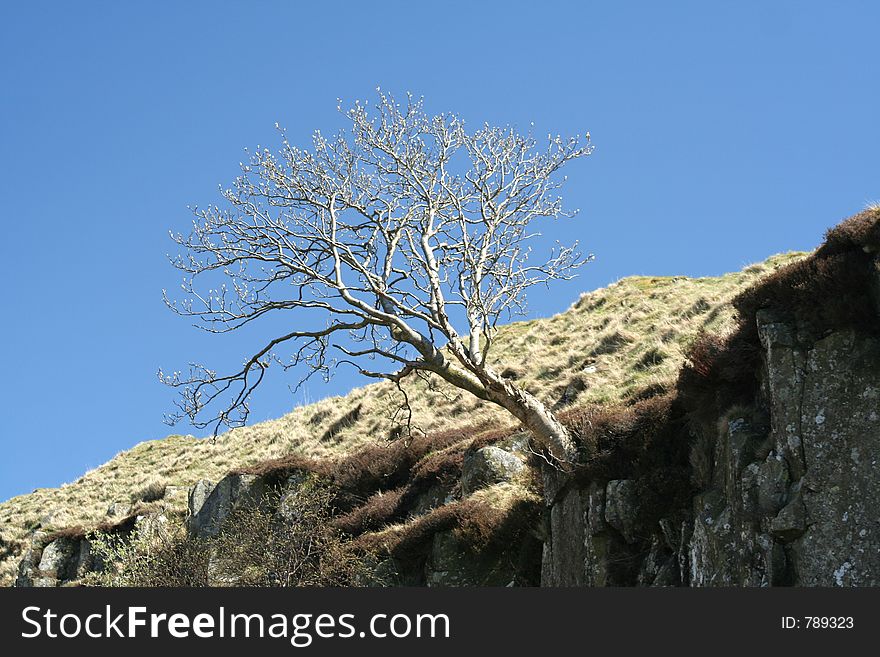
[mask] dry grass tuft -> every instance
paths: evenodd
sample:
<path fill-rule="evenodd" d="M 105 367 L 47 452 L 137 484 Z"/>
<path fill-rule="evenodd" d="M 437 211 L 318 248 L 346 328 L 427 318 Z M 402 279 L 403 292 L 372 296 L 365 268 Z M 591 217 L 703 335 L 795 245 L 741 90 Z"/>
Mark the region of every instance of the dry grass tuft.
<path fill-rule="evenodd" d="M 65 539 L 73 541 L 79 541 L 86 537 L 87 531 L 80 525 L 68 527 L 50 533 L 44 538 L 43 543 L 46 545 L 56 540 Z"/>
<path fill-rule="evenodd" d="M 155 481 L 151 481 L 145 486 L 133 492 L 131 496 L 132 503 L 142 502 L 147 503 L 156 502 L 165 498 L 167 486 L 166 482 Z"/>

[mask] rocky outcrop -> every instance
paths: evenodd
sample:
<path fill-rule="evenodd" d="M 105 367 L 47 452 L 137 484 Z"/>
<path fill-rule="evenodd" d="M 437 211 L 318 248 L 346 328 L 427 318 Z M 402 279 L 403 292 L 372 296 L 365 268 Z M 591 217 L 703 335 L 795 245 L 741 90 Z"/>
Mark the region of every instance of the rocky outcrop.
<path fill-rule="evenodd" d="M 596 479 L 585 484 L 554 471 L 545 475 L 550 534 L 543 555 L 542 584 L 561 586 L 650 585 L 723 586 L 880 586 L 880 491 L 877 456 L 880 450 L 880 338 L 853 330 L 839 330 L 817 338 L 769 312 L 759 312 L 756 319 L 763 356 L 759 397 L 752 406 L 735 408 L 719 421 L 714 439 L 694 447 L 707 453 L 693 462 L 703 464 L 696 478 L 702 480 L 689 505 L 648 526 L 639 525 L 644 503 L 637 493 L 637 481 Z M 695 437 L 682 428 L 681 440 L 693 441 Z"/>
<path fill-rule="evenodd" d="M 794 584 L 809 586 L 880 585 L 880 491 L 877 460 L 880 446 L 880 342 L 847 331 L 831 334 L 805 350 L 797 344 L 769 344 L 776 332 L 765 330 L 771 373 L 775 362 L 790 363 L 797 376 L 787 376 L 785 371 L 768 381 L 771 403 L 781 421 L 774 422 L 772 450 L 788 466 L 789 487 L 773 500 L 776 513 L 770 520 L 768 531 L 784 547 Z"/>
<path fill-rule="evenodd" d="M 29 544 L 24 551 L 18 565 L 18 569 L 17 576 L 14 583 L 15 587 L 33 587 L 35 580 L 39 577 L 38 568 L 44 544 L 45 546 L 46 532 L 38 530 L 31 535 Z"/>
<path fill-rule="evenodd" d="M 259 503 L 266 492 L 266 482 L 258 475 L 233 473 L 225 477 L 215 485 L 205 480 L 198 482 L 191 490 L 188 497 L 189 505 L 189 517 L 187 523 L 187 529 L 192 536 L 207 538 L 217 536 L 224 521 L 235 509 L 245 505 Z"/>
<path fill-rule="evenodd" d="M 95 567 L 95 559 L 91 547 L 91 543 L 85 536 L 75 535 L 54 537 L 42 532 L 36 532 L 19 565 L 18 575 L 15 582 L 15 587 L 49 587 L 62 586 L 79 580 Z"/>
<path fill-rule="evenodd" d="M 457 537 L 453 530 L 436 533 L 431 543 L 431 548 L 424 565 L 424 584 L 430 587 L 495 586 L 523 586 L 536 585 L 537 581 L 529 580 L 526 566 L 529 558 L 529 551 L 540 544 L 529 537 L 518 545 L 512 545 L 499 553 L 477 555 Z"/>

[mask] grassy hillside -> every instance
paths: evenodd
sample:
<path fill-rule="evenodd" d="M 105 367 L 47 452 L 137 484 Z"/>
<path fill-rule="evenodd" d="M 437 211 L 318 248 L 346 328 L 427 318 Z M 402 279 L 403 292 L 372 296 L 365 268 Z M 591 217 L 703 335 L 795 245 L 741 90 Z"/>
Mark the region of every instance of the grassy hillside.
<path fill-rule="evenodd" d="M 724 333 L 732 323 L 731 299 L 739 292 L 804 254 L 790 253 L 721 277 L 691 279 L 684 277 L 630 277 L 581 297 L 569 310 L 551 318 L 509 324 L 501 329 L 494 351 L 494 366 L 554 407 L 580 406 L 633 400 L 661 393 L 673 385 L 689 344 L 701 330 Z M 395 434 L 392 417 L 400 399 L 392 386 L 380 383 L 296 409 L 282 418 L 231 431 L 212 442 L 179 435 L 141 443 L 71 483 L 52 489 L 40 489 L 0 504 L 0 582 L 8 584 L 14 571 L 17 551 L 32 530 L 94 525 L 105 519 L 109 505 L 119 502 L 125 507 L 147 501 L 181 513 L 186 507 L 186 489 L 202 477 L 216 481 L 229 471 L 291 454 L 320 459 L 332 459 L 366 444 L 383 442 Z M 506 426 L 512 423 L 503 412 L 437 381 L 409 383 L 414 425 L 429 435 L 467 426 Z M 493 491 L 497 495 L 506 500 L 505 491 Z"/>

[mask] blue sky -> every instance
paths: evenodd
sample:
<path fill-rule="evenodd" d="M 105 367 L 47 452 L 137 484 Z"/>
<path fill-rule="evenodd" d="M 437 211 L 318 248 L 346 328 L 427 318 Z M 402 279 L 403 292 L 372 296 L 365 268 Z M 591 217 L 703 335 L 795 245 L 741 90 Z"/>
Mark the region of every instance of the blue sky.
<path fill-rule="evenodd" d="M 2 205 L 3 320 L 0 326 L 2 420 L 0 424 L 0 499 L 69 481 L 138 442 L 168 434 L 161 415 L 171 407 L 173 393 L 158 383 L 155 371 L 202 359 L 221 368 L 239 363 L 248 343 L 202 334 L 164 308 L 160 291 L 180 281 L 164 257 L 173 247 L 166 232 L 187 228 L 187 205 L 217 201 L 217 185 L 232 181 L 245 147 L 276 146 L 275 121 L 286 127 L 292 140 L 304 142 L 314 129 L 338 126 L 336 99 L 368 98 L 375 87 L 424 95 L 428 111 L 456 110 L 468 123 L 507 123 L 562 134 L 592 132 L 595 153 L 570 167 L 566 201 L 583 212 L 575 221 L 553 227 L 555 237 L 580 241 L 598 257 L 576 280 L 530 300 L 532 317 L 563 311 L 581 292 L 631 274 L 719 275 L 781 251 L 814 248 L 827 227 L 880 198 L 880 57 L 875 46 L 880 3 L 872 2 L 508 2 L 343 2 L 306 7 L 294 2 L 6 3 L 0 22 L 0 182 Z M 255 401 L 253 420 L 277 417 L 304 399 L 280 385 L 265 389 Z M 314 400 L 361 383 L 348 375 L 325 387 L 312 382 L 307 395 Z"/>

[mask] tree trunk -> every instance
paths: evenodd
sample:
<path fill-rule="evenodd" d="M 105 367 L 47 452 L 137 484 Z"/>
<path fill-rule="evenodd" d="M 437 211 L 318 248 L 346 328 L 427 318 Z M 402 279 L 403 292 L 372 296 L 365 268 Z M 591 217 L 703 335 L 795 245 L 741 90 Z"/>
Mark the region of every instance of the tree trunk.
<path fill-rule="evenodd" d="M 557 461 L 564 466 L 574 464 L 577 459 L 577 448 L 567 429 L 542 402 L 523 389 L 493 372 L 487 372 L 487 381 L 486 388 L 490 399 L 510 412 L 526 427 L 541 446 L 546 448 Z"/>
<path fill-rule="evenodd" d="M 460 362 L 472 364 L 466 369 L 452 365 L 441 352 L 436 350 L 430 342 L 425 339 L 425 344 L 409 341 L 426 357 L 430 355 L 435 365 L 430 369 L 452 385 L 470 392 L 481 399 L 495 403 L 508 411 L 525 426 L 542 448 L 546 448 L 554 459 L 564 467 L 577 462 L 577 447 L 565 427 L 541 401 L 492 369 L 474 366 L 460 343 L 452 342 L 449 346 Z M 429 353 L 429 347 L 434 350 Z"/>

